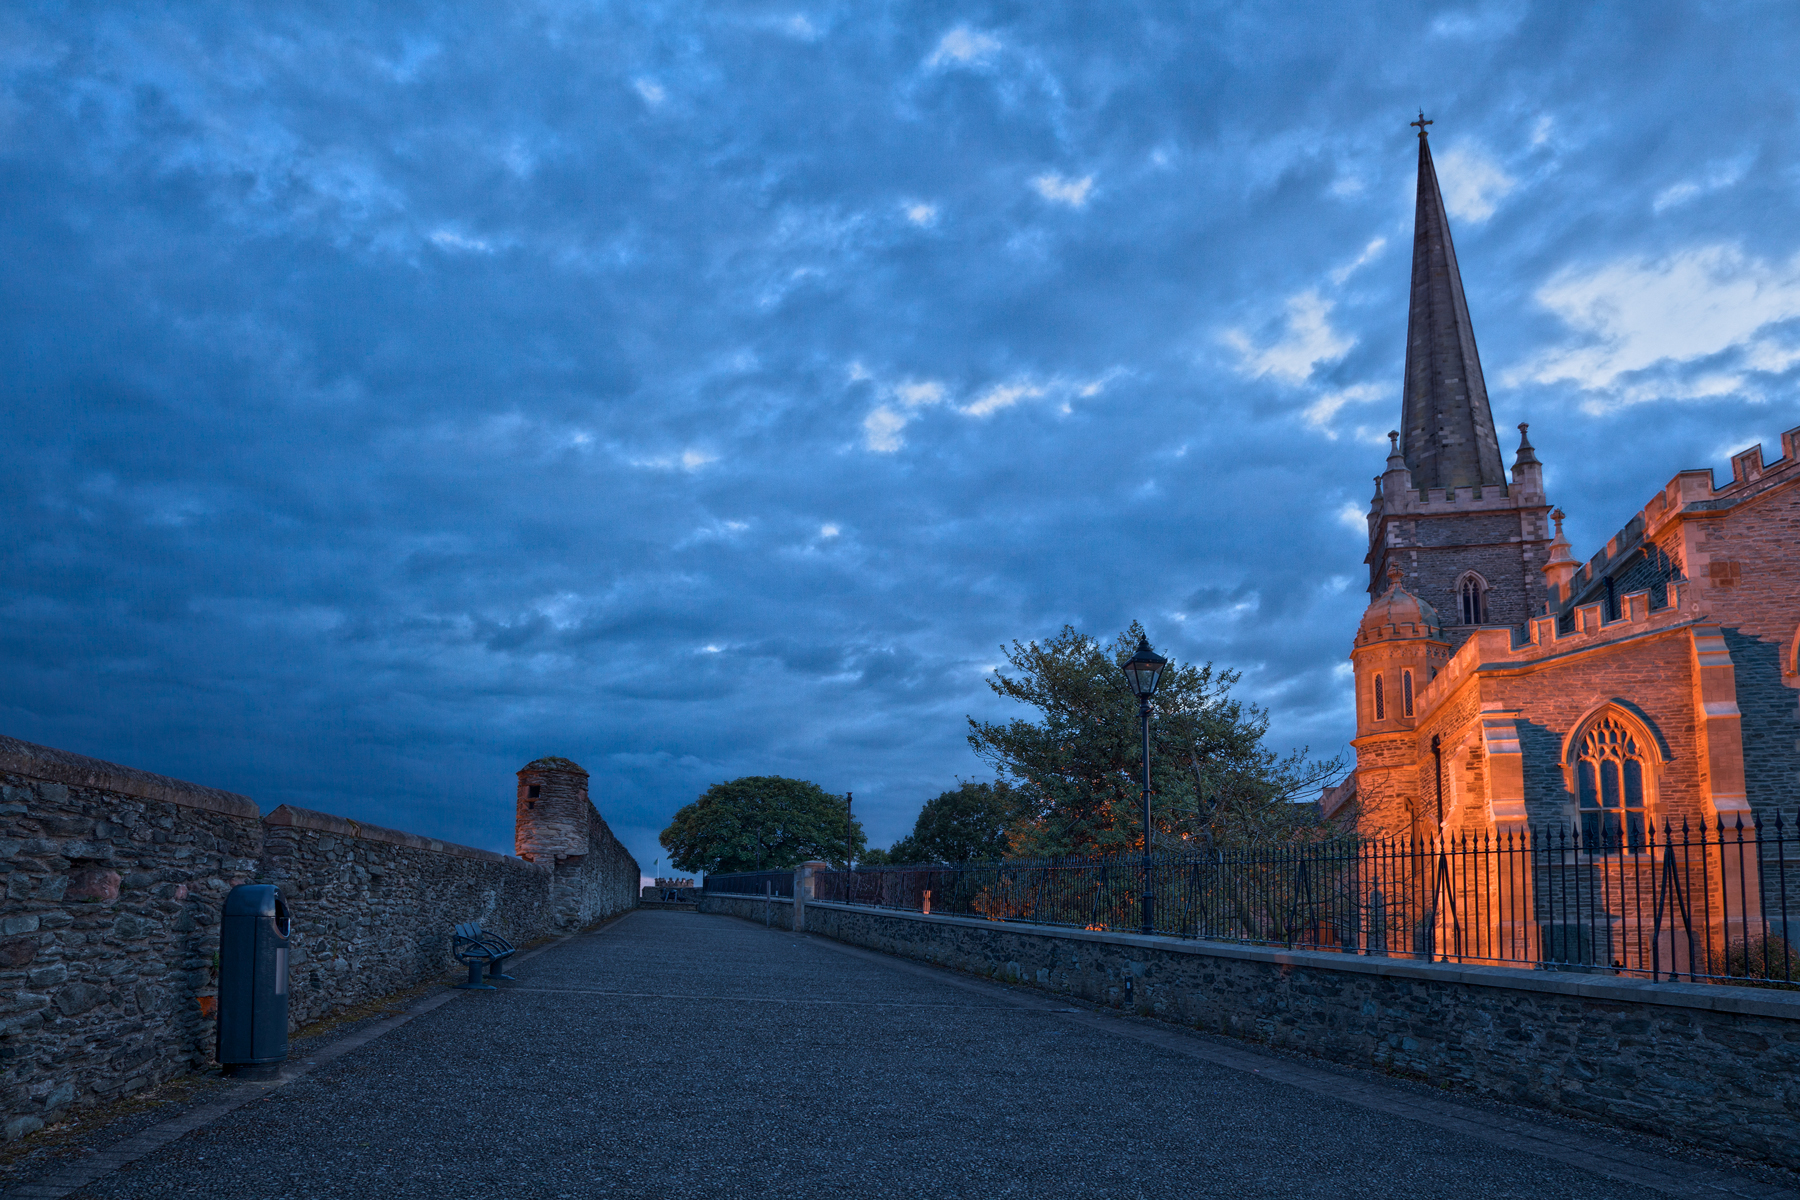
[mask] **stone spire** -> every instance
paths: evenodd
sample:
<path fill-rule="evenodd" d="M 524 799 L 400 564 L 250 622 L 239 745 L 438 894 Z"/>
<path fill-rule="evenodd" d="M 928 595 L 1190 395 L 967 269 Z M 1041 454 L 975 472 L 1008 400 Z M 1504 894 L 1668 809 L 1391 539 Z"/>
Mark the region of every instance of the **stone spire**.
<path fill-rule="evenodd" d="M 1403 404 L 1404 457 L 1415 489 L 1504 486 L 1504 470 L 1444 205 L 1428 144 L 1426 121 L 1421 113 L 1415 234 Z"/>

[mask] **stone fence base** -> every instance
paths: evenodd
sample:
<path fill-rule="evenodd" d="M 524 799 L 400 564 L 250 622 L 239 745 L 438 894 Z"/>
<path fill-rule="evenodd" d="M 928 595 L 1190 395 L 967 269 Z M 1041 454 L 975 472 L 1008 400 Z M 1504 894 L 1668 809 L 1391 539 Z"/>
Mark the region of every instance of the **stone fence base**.
<path fill-rule="evenodd" d="M 1441 1083 L 1475 1094 L 1589 1118 L 1800 1168 L 1800 991 L 1643 981 L 1606 975 L 1460 966 L 1406 959 L 1309 952 L 918 914 L 804 899 L 804 930 L 810 934 L 1142 1013 L 1186 1026 Z M 706 897 L 700 909 L 763 921 L 765 900 L 750 897 Z M 791 901 L 769 904 L 773 925 L 792 915 Z"/>
<path fill-rule="evenodd" d="M 698 912 L 737 917 L 765 924 L 771 927 L 789 930 L 794 929 L 794 902 L 791 898 L 701 893 L 698 902 Z"/>

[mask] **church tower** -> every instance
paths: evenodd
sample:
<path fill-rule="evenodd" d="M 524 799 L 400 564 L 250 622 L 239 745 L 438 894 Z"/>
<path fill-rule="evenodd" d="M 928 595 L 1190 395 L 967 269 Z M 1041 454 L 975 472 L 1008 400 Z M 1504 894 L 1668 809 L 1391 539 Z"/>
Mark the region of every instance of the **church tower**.
<path fill-rule="evenodd" d="M 1443 201 L 1421 113 L 1414 246 L 1401 429 L 1390 434 L 1390 453 L 1369 511 L 1369 593 L 1373 601 L 1382 595 L 1395 571 L 1405 590 L 1441 615 L 1443 638 L 1455 649 L 1481 625 L 1523 628 L 1530 618 L 1542 615 L 1547 594 L 1543 571 L 1551 541 L 1541 468 L 1523 426 L 1509 482 L 1502 459 Z"/>

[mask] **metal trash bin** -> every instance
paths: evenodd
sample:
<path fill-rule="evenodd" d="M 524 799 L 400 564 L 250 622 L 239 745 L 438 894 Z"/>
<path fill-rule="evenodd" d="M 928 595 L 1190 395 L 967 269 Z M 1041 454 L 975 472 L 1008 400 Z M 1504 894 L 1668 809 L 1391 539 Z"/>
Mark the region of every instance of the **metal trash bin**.
<path fill-rule="evenodd" d="M 216 1055 L 226 1074 L 244 1078 L 274 1078 L 288 1053 L 288 977 L 290 918 L 285 900 L 276 886 L 247 884 L 234 887 L 226 897 L 221 924 Z"/>

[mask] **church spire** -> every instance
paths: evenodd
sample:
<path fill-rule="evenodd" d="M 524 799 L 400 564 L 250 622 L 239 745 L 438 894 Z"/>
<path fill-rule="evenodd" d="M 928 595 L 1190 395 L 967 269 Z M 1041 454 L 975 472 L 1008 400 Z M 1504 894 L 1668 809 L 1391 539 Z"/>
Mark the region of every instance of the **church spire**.
<path fill-rule="evenodd" d="M 1403 403 L 1404 458 L 1415 488 L 1501 487 L 1505 482 L 1502 461 L 1443 202 L 1428 144 L 1427 121 L 1422 114 L 1414 124 L 1419 130 L 1419 157 L 1414 249 Z"/>

